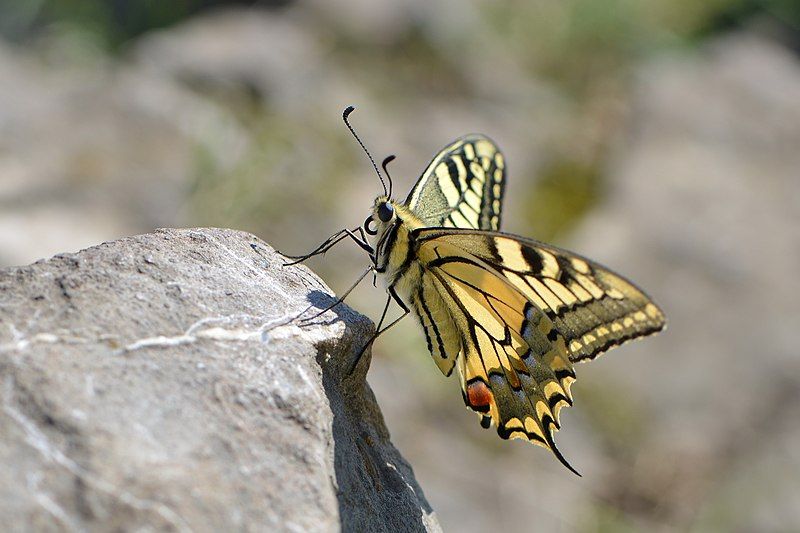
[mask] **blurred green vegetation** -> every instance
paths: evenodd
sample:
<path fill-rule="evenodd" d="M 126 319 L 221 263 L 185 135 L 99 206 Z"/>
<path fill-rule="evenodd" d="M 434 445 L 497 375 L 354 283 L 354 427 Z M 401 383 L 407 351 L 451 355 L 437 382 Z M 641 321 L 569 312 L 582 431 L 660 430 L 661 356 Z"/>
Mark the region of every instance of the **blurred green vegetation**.
<path fill-rule="evenodd" d="M 576 74 L 572 67 L 593 62 L 593 68 L 602 68 L 627 55 L 641 53 L 661 39 L 696 39 L 743 24 L 755 17 L 767 16 L 779 22 L 792 32 L 800 32 L 800 4 L 794 0 L 708 0 L 702 3 L 683 0 L 609 0 L 602 2 L 587 0 L 567 0 L 562 2 L 518 1 L 484 4 L 488 22 L 502 35 L 520 44 L 519 53 L 532 59 L 538 70 L 547 71 L 558 77 Z M 66 23 L 96 34 L 111 49 L 149 30 L 170 26 L 206 9 L 228 5 L 238 5 L 279 8 L 298 3 L 291 0 L 178 0 L 167 2 L 151 0 L 4 0 L 0 4 L 0 32 L 6 39 L 23 41 L 53 23 Z"/>
<path fill-rule="evenodd" d="M 177 23 L 205 9 L 225 5 L 261 5 L 275 8 L 289 2 L 279 0 L 263 1 L 247 0 L 175 0 L 166 2 L 158 0 L 11 0 L 0 3 L 0 31 L 5 38 L 14 41 L 24 41 L 46 30 L 50 25 L 63 24 L 71 27 L 76 31 L 86 32 L 110 50 L 116 50 L 125 42 L 149 30 L 166 27 Z"/>
<path fill-rule="evenodd" d="M 330 213 L 337 207 L 337 197 L 330 193 L 344 186 L 346 177 L 342 172 L 330 172 L 331 168 L 351 168 L 356 165 L 353 151 L 349 149 L 350 138 L 340 134 L 338 122 L 311 124 L 302 119 L 289 120 L 286 116 L 261 110 L 250 114 L 242 123 L 246 126 L 252 142 L 239 161 L 231 169 L 223 170 L 216 167 L 211 156 L 199 147 L 196 159 L 196 179 L 191 192 L 190 218 L 212 226 L 235 227 L 255 232 L 267 227 L 292 223 L 304 205 L 312 206 Z M 311 127 L 330 142 L 323 146 L 309 147 L 297 141 Z M 265 168 L 280 179 L 264 180 Z M 307 153 L 315 153 L 318 157 L 310 158 Z M 304 179 L 293 179 L 301 175 Z"/>
<path fill-rule="evenodd" d="M 563 67 L 563 61 L 553 62 L 554 56 L 547 51 L 565 51 L 567 61 L 582 51 L 584 57 L 596 54 L 626 54 L 642 50 L 632 50 L 631 46 L 667 36 L 692 39 L 740 25 L 757 16 L 770 16 L 795 32 L 800 30 L 800 4 L 794 0 L 708 0 L 704 2 L 693 2 L 689 0 L 609 0 L 602 2 L 587 0 L 568 0 L 557 2 L 515 0 L 511 2 L 484 4 L 488 21 L 511 39 L 533 42 L 537 47 L 519 50 L 525 55 L 530 52 L 544 60 L 538 66 Z M 239 5 L 280 8 L 301 2 L 289 0 L 177 0 L 169 2 L 154 0 L 3 0 L 0 4 L 0 31 L 6 39 L 23 40 L 53 23 L 67 23 L 95 33 L 112 48 L 149 30 L 170 26 L 206 9 L 228 5 Z M 558 76 L 564 74 L 563 68 L 556 68 Z M 563 24 L 551 24 L 557 19 Z"/>

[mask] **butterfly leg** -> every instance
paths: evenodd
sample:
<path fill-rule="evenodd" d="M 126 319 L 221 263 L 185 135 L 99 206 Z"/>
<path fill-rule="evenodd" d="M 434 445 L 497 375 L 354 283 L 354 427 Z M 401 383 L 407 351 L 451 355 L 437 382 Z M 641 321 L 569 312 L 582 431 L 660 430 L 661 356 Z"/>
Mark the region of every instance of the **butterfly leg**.
<path fill-rule="evenodd" d="M 345 228 L 332 235 L 311 252 L 305 255 L 295 256 L 278 252 L 288 258 L 296 260 L 295 262 L 286 264 L 287 266 L 293 264 L 303 261 L 318 254 L 323 253 L 342 240 L 347 237 Z"/>
<path fill-rule="evenodd" d="M 314 250 L 307 254 L 299 256 L 294 256 L 283 254 L 286 257 L 293 260 L 284 264 L 284 266 L 289 266 L 300 263 L 314 256 L 326 253 L 332 247 L 348 237 L 349 237 L 361 248 L 366 251 L 372 256 L 374 251 L 367 241 L 366 236 L 362 227 L 358 227 L 356 230 L 343 229 L 333 234 Z"/>
<path fill-rule="evenodd" d="M 340 304 L 344 302 L 345 298 L 360 284 L 370 271 L 373 271 L 374 267 L 370 265 L 359 277 L 353 285 L 333 303 L 316 313 L 310 317 L 302 319 L 303 322 L 308 322 L 320 316 Z"/>
<path fill-rule="evenodd" d="M 375 332 L 357 355 L 348 372 L 348 375 L 352 374 L 360 361 L 361 357 L 380 335 L 392 327 L 409 314 L 410 310 L 399 297 L 391 285 L 388 289 L 389 294 L 377 327 Z M 385 327 L 381 328 L 387 313 L 389 305 L 393 299 L 403 310 L 403 314 L 394 320 Z"/>

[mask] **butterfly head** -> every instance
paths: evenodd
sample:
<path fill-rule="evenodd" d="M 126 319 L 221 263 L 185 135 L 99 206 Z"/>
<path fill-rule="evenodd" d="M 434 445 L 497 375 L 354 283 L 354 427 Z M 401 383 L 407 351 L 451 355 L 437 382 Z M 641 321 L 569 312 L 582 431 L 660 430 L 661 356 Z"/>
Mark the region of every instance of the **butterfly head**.
<path fill-rule="evenodd" d="M 397 218 L 397 209 L 395 203 L 386 196 L 383 195 L 376 198 L 372 208 L 372 213 L 367 218 L 364 223 L 364 230 L 370 235 L 376 236 L 384 234 L 395 222 Z"/>

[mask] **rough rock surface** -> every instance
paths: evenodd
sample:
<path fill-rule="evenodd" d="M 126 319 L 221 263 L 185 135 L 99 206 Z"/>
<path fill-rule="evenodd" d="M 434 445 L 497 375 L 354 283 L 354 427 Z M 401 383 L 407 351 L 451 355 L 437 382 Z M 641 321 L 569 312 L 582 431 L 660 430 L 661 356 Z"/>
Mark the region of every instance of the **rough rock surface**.
<path fill-rule="evenodd" d="M 6 530 L 333 531 L 398 531 L 439 530 L 438 523 L 406 463 L 392 445 L 381 414 L 364 379 L 366 360 L 351 377 L 344 371 L 373 325 L 344 305 L 304 326 L 292 319 L 309 307 L 320 308 L 333 301 L 326 286 L 304 267 L 283 268 L 281 257 L 253 236 L 229 229 L 164 230 L 124 239 L 25 266 L 0 270 L 0 497 L 0 515 Z"/>

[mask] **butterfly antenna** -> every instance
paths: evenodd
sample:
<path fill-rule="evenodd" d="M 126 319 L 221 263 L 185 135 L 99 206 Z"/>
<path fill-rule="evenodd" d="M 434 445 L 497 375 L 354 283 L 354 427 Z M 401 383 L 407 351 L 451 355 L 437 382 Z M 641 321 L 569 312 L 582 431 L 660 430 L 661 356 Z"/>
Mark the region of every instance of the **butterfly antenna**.
<path fill-rule="evenodd" d="M 394 155 L 388 155 L 382 162 L 382 168 L 386 176 L 389 183 L 388 195 L 391 199 L 393 186 L 393 182 L 387 168 L 388 164 L 393 161 L 397 157 Z"/>
<path fill-rule="evenodd" d="M 390 194 L 383 177 L 380 172 L 375 161 L 349 122 L 348 117 L 355 109 L 353 106 L 348 106 L 343 113 L 343 120 L 349 130 L 368 157 L 380 180 L 384 190 L 384 192 L 388 197 Z"/>

